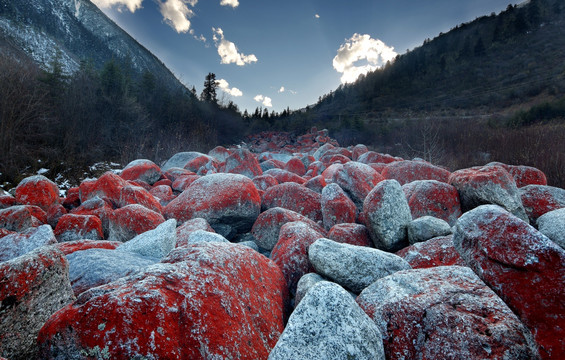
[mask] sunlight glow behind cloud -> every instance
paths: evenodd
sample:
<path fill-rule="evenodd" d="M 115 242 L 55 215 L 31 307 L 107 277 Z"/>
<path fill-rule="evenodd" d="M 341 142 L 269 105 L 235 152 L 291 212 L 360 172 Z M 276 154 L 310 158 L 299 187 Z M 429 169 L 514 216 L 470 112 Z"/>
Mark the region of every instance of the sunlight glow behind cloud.
<path fill-rule="evenodd" d="M 392 61 L 397 55 L 393 47 L 388 46 L 379 39 L 373 39 L 367 34 L 361 35 L 356 33 L 343 44 L 342 44 L 333 60 L 333 66 L 335 70 L 342 74 L 341 81 L 343 84 L 353 82 L 361 75 L 377 69 L 385 65 L 387 61 Z M 356 66 L 355 63 L 362 60 L 366 60 L 366 65 Z"/>
<path fill-rule="evenodd" d="M 217 80 L 218 86 L 221 90 L 230 95 L 235 97 L 239 97 L 243 95 L 242 91 L 235 87 L 231 88 L 229 88 L 229 83 L 224 79 L 219 79 L 221 80 Z"/>
<path fill-rule="evenodd" d="M 254 100 L 263 104 L 263 106 L 268 107 L 272 107 L 272 100 L 270 97 L 264 96 L 259 94 L 254 97 Z"/>
<path fill-rule="evenodd" d="M 117 6 L 119 12 L 123 6 L 127 7 L 130 12 L 134 13 L 138 9 L 140 9 L 142 4 L 143 0 L 92 0 L 93 3 L 100 8 L 110 8 L 114 6 Z"/>
<path fill-rule="evenodd" d="M 240 5 L 238 0 L 221 0 L 220 5 L 225 6 L 230 6 L 234 8 L 235 8 Z"/>
<path fill-rule="evenodd" d="M 159 1 L 159 7 L 160 11 L 164 18 L 166 23 L 172 27 L 179 33 L 185 33 L 189 31 L 191 23 L 189 20 L 195 13 L 186 5 L 193 7 L 197 4 L 198 0 L 167 0 L 164 2 Z"/>
<path fill-rule="evenodd" d="M 220 28 L 212 28 L 213 32 L 214 32 L 213 39 L 215 43 L 218 50 L 218 54 L 220 55 L 222 64 L 229 64 L 234 63 L 239 66 L 243 66 L 250 63 L 259 61 L 254 54 L 246 55 L 239 53 L 237 47 L 233 42 L 229 41 L 224 38 L 223 30 Z"/>

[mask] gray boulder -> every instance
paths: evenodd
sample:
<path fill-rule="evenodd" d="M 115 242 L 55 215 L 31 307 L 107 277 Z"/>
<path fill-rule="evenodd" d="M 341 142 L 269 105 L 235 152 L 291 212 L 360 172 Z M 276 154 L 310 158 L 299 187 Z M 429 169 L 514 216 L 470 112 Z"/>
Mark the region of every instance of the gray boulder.
<path fill-rule="evenodd" d="M 537 220 L 538 230 L 549 238 L 554 242 L 563 248 L 565 248 L 565 207 L 560 209 L 548 212 L 541 216 Z"/>
<path fill-rule="evenodd" d="M 204 242 L 222 242 L 226 243 L 229 242 L 225 237 L 219 234 L 203 230 L 196 230 L 190 234 L 187 241 L 187 245 L 189 245 Z"/>
<path fill-rule="evenodd" d="M 116 251 L 125 252 L 132 252 L 147 257 L 160 259 L 166 256 L 176 245 L 176 219 L 170 219 L 161 224 L 154 229 L 145 232 L 138 235 L 131 240 L 123 244 L 116 248 Z"/>
<path fill-rule="evenodd" d="M 431 239 L 435 237 L 446 236 L 452 233 L 450 225 L 444 220 L 430 216 L 424 216 L 410 222 L 407 228 L 408 240 L 410 244 L 414 244 L 418 242 L 422 242 Z"/>
<path fill-rule="evenodd" d="M 304 297 L 309 290 L 317 283 L 325 280 L 323 277 L 316 273 L 307 273 L 301 277 L 297 284 L 296 294 L 295 295 L 294 306 L 296 307 Z"/>
<path fill-rule="evenodd" d="M 376 249 L 335 242 L 335 241 L 323 238 L 317 240 L 310 246 L 308 251 L 309 259 L 316 272 L 334 281 L 355 293 L 359 293 L 368 286 L 378 279 L 384 277 L 401 270 L 411 269 L 411 266 L 403 259 L 396 255 Z"/>
<path fill-rule="evenodd" d="M 183 168 L 187 163 L 196 158 L 205 154 L 198 152 L 181 152 L 177 153 L 164 163 L 161 169 L 164 172 L 174 167 L 179 168 Z"/>
<path fill-rule="evenodd" d="M 6 261 L 28 253 L 37 248 L 48 245 L 56 244 L 57 241 L 50 225 L 42 225 L 36 228 L 30 228 L 22 233 L 10 234 L 0 239 L 0 261 Z"/>
<path fill-rule="evenodd" d="M 380 332 L 375 324 L 371 320 L 359 307 L 346 291 L 338 285 L 323 280 L 313 286 L 291 315 L 284 331 L 269 356 L 268 360 L 285 360 L 292 359 L 296 360 L 359 359 L 384 360 L 385 356 Z"/>

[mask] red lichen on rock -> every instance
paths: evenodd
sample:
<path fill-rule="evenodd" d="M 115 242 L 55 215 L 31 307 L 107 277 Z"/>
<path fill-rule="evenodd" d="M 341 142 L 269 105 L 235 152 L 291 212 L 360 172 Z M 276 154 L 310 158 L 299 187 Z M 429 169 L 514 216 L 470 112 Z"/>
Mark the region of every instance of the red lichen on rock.
<path fill-rule="evenodd" d="M 133 186 L 125 186 L 121 189 L 118 204 L 118 206 L 121 207 L 133 204 L 138 204 L 158 213 L 162 213 L 162 207 L 158 199 L 153 196 L 150 192 L 141 187 Z"/>
<path fill-rule="evenodd" d="M 329 184 L 322 190 L 321 207 L 324 227 L 328 230 L 337 224 L 344 223 L 352 223 L 356 221 L 357 207 L 353 202 L 337 184 Z"/>
<path fill-rule="evenodd" d="M 117 241 L 110 241 L 102 240 L 98 241 L 92 240 L 78 240 L 74 241 L 70 241 L 56 244 L 54 246 L 66 255 L 72 254 L 77 251 L 81 251 L 95 248 L 98 249 L 106 249 L 113 250 L 124 243 Z"/>
<path fill-rule="evenodd" d="M 453 265 L 462 266 L 466 266 L 465 262 L 455 248 L 452 239 L 452 235 L 448 236 L 433 238 L 424 242 L 420 242 L 407 247 L 397 252 L 396 255 L 397 255 L 403 258 L 414 268 L 425 268 L 441 266 L 449 266 Z"/>
<path fill-rule="evenodd" d="M 42 175 L 36 175 L 23 179 L 16 188 L 15 197 L 17 203 L 25 205 L 35 205 L 46 211 L 50 206 L 60 202 L 59 190 L 56 184 Z"/>
<path fill-rule="evenodd" d="M 565 189 L 555 187 L 540 185 L 528 185 L 519 189 L 520 195 L 524 207 L 529 219 L 533 224 L 542 214 L 565 207 Z"/>
<path fill-rule="evenodd" d="M 435 180 L 419 180 L 403 185 L 402 188 L 406 196 L 411 212 L 413 220 L 423 216 L 432 216 L 444 220 L 453 227 L 458 217 L 462 214 L 459 196 L 457 189 L 453 186 L 444 182 L 440 182 Z"/>
<path fill-rule="evenodd" d="M 321 194 L 315 192 L 301 185 L 292 182 L 290 183 L 285 183 L 274 186 L 267 190 L 263 197 L 262 206 L 263 211 L 276 207 L 282 207 L 299 213 L 315 221 L 322 221 L 321 200 Z"/>
<path fill-rule="evenodd" d="M 104 238 L 102 223 L 99 217 L 92 215 L 87 215 L 65 214 L 59 220 L 57 226 L 54 231 L 54 233 L 59 242 L 79 240 L 83 239 L 96 240 L 100 240 Z"/>
<path fill-rule="evenodd" d="M 109 228 L 110 232 L 108 240 L 125 242 L 140 234 L 153 229 L 165 221 L 164 217 L 160 214 L 140 205 L 134 204 L 114 210 L 109 219 Z"/>
<path fill-rule="evenodd" d="M 405 160 L 391 163 L 385 166 L 381 173 L 385 179 L 395 179 L 402 185 L 409 183 L 416 180 L 435 180 L 443 182 L 447 182 L 450 175 L 449 171 L 431 164 L 425 161 L 413 161 Z"/>
<path fill-rule="evenodd" d="M 364 225 L 352 223 L 344 223 L 340 224 L 337 224 L 328 231 L 327 238 L 335 241 L 340 243 L 344 243 L 359 246 L 374 247 L 374 246 L 370 237 L 368 229 Z"/>

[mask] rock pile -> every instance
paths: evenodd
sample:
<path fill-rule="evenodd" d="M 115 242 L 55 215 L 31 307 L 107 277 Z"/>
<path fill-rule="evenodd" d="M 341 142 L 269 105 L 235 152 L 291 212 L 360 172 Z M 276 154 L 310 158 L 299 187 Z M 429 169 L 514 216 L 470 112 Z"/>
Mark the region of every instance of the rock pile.
<path fill-rule="evenodd" d="M 565 190 L 548 186 L 544 174 L 535 168 L 494 163 L 453 172 L 421 160 L 406 160 L 369 150 L 364 144 L 343 149 L 323 131 L 314 130 L 297 137 L 287 133 L 264 133 L 247 138 L 247 144 L 234 148 L 217 147 L 208 153 L 180 152 L 160 166 L 149 160 L 135 160 L 118 173 L 109 172 L 96 179 L 87 179 L 60 199 L 56 184 L 41 175 L 24 179 L 11 195 L 0 195 L 0 358 L 13 359 L 420 359 L 562 359 L 565 349 Z"/>

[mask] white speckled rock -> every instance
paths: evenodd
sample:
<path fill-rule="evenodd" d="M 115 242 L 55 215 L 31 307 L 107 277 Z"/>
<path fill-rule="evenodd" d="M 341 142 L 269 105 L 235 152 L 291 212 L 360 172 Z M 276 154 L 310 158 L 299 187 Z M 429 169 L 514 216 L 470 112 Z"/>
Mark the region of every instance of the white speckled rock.
<path fill-rule="evenodd" d="M 317 240 L 310 246 L 308 251 L 309 259 L 316 272 L 334 281 L 355 293 L 359 293 L 365 288 L 378 279 L 391 274 L 397 271 L 411 269 L 410 265 L 403 259 L 399 256 L 376 249 L 335 242 L 335 241 L 323 238 Z"/>
<path fill-rule="evenodd" d="M 187 245 L 189 245 L 201 242 L 229 242 L 225 237 L 219 234 L 203 230 L 196 230 L 190 234 L 187 241 Z"/>
<path fill-rule="evenodd" d="M 294 306 L 296 307 L 304 297 L 309 290 L 317 283 L 325 280 L 323 277 L 316 273 L 307 273 L 301 277 L 297 284 L 297 287 L 294 302 Z"/>
<path fill-rule="evenodd" d="M 154 229 L 145 232 L 137 236 L 131 240 L 119 246 L 115 251 L 133 252 L 146 257 L 161 259 L 167 255 L 176 245 L 176 219 L 170 219 L 161 224 Z"/>
<path fill-rule="evenodd" d="M 0 262 L 9 260 L 25 254 L 37 248 L 48 245 L 56 244 L 57 241 L 50 225 L 42 225 L 36 228 L 31 228 L 22 233 L 11 234 L 3 237 L 0 240 Z"/>
<path fill-rule="evenodd" d="M 565 208 L 559 209 L 548 212 L 541 216 L 537 219 L 537 223 L 539 231 L 548 237 L 554 242 L 563 248 L 565 248 Z"/>
<path fill-rule="evenodd" d="M 396 251 L 408 245 L 407 236 L 407 226 L 412 220 L 411 212 L 403 190 L 399 183 L 395 180 L 385 180 L 378 183 L 365 198 L 363 205 L 363 211 L 367 227 L 376 248 L 386 251 Z"/>
<path fill-rule="evenodd" d="M 385 360 L 381 335 L 377 327 L 371 320 L 359 307 L 347 292 L 338 285 L 323 280 L 314 285 L 302 300 L 290 317 L 285 329 L 269 356 L 269 360 L 319 360 L 336 359 Z"/>
<path fill-rule="evenodd" d="M 449 225 L 446 221 L 435 217 L 429 216 L 424 216 L 414 220 L 408 224 L 407 231 L 409 243 L 412 244 L 425 241 L 435 237 L 446 236 L 452 233 L 451 227 Z"/>

